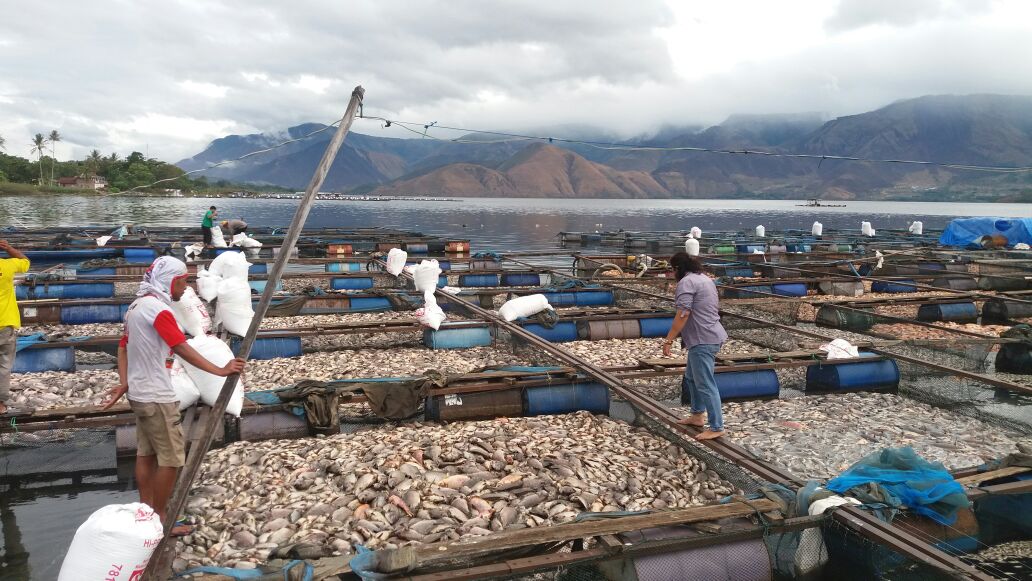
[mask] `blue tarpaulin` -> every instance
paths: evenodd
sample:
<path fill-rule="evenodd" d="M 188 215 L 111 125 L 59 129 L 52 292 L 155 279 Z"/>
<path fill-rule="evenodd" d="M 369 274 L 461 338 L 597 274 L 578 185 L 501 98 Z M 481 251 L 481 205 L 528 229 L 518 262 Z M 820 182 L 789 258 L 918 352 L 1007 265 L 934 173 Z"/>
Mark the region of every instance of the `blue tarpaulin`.
<path fill-rule="evenodd" d="M 984 236 L 1000 235 L 1006 238 L 1009 246 L 1020 243 L 1032 245 L 1032 218 L 975 217 L 955 219 L 950 222 L 944 230 L 938 243 L 948 246 L 966 247 L 977 244 L 978 239 Z"/>
<path fill-rule="evenodd" d="M 887 448 L 863 458 L 840 475 L 828 482 L 827 489 L 840 494 L 856 487 L 872 484 L 878 485 L 889 496 L 882 501 L 893 507 L 903 506 L 943 524 L 952 524 L 957 519 L 957 511 L 970 505 L 963 487 L 957 483 L 941 463 L 933 463 L 923 459 L 910 447 L 897 448 Z"/>

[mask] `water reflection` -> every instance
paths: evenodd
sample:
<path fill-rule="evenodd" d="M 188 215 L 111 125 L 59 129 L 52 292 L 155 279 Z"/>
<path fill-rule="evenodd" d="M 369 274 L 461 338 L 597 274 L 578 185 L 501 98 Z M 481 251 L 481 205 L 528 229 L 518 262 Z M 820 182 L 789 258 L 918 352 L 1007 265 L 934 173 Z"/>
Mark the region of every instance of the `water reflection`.
<path fill-rule="evenodd" d="M 912 220 L 922 220 L 927 228 L 943 227 L 952 216 L 992 215 L 1022 217 L 1032 216 L 1032 204 L 962 204 L 902 202 L 848 202 L 846 208 L 802 208 L 794 201 L 713 200 L 608 200 L 494 199 L 474 198 L 451 202 L 387 201 L 317 201 L 306 225 L 313 227 L 388 227 L 419 231 L 431 234 L 470 238 L 481 249 L 545 249 L 554 247 L 556 234 L 562 231 L 629 230 L 684 230 L 696 225 L 706 230 L 745 230 L 762 224 L 769 229 L 808 228 L 817 219 L 830 229 L 859 229 L 861 220 L 871 221 L 876 228 L 905 228 Z M 99 196 L 0 196 L 0 223 L 24 227 L 116 224 L 130 221 L 141 225 L 198 226 L 208 205 L 217 205 L 223 218 L 242 218 L 256 226 L 287 226 L 297 206 L 296 200 L 279 200 L 103 197 Z"/>

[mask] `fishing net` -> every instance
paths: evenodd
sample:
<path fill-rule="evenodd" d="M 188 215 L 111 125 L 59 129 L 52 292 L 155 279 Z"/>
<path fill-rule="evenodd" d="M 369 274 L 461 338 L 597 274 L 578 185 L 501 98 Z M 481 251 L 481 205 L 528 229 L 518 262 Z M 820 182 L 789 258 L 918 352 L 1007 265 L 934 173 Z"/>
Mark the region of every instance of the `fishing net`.
<path fill-rule="evenodd" d="M 117 471 L 114 430 L 110 428 L 86 429 L 50 429 L 35 431 L 21 431 L 16 422 L 11 421 L 0 434 L 0 486 L 18 487 L 29 483 L 33 486 L 43 486 L 48 482 L 73 482 L 113 476 Z"/>

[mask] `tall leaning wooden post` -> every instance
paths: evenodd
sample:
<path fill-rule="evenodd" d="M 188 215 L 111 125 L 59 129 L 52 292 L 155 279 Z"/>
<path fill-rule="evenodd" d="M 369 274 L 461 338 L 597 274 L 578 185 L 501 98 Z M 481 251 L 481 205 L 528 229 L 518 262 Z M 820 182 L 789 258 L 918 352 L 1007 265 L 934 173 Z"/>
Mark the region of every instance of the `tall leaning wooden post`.
<path fill-rule="evenodd" d="M 268 275 L 268 281 L 240 348 L 239 357 L 247 358 L 255 341 L 258 330 L 270 304 L 277 285 L 301 233 L 317 193 L 322 185 L 347 134 L 364 97 L 364 89 L 359 86 L 354 89 L 346 111 L 333 138 L 329 143 L 297 209 L 272 268 Z M 203 428 L 200 438 L 192 445 L 184 467 L 180 473 L 166 512 L 169 517 L 164 525 L 165 536 L 152 558 L 144 577 L 148 581 L 166 581 L 171 575 L 171 566 L 175 551 L 175 540 L 169 537 L 176 516 L 182 513 L 191 487 L 199 472 L 204 456 L 209 449 L 218 424 L 222 421 L 228 402 L 237 385 L 239 376 L 233 375 L 227 378 Z"/>

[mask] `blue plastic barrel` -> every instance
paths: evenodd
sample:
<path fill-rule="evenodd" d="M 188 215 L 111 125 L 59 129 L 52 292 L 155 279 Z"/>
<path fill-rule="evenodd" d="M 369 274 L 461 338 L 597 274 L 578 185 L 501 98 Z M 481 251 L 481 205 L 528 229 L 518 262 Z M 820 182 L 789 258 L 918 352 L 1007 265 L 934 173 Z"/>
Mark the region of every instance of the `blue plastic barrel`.
<path fill-rule="evenodd" d="M 499 286 L 499 278 L 497 274 L 467 274 L 459 276 L 459 287 L 495 287 Z"/>
<path fill-rule="evenodd" d="M 260 337 L 256 338 L 249 355 L 249 359 L 256 360 L 265 360 L 277 358 L 288 358 L 301 356 L 303 352 L 301 336 L 291 336 L 289 337 Z M 241 339 L 233 338 L 231 345 L 234 354 L 239 354 Z"/>
<path fill-rule="evenodd" d="M 342 262 L 338 263 L 329 263 L 325 264 L 325 272 L 335 273 L 348 272 L 360 272 L 362 267 L 361 263 L 355 262 Z"/>
<path fill-rule="evenodd" d="M 771 369 L 761 370 L 716 373 L 715 377 L 721 399 L 745 398 L 778 397 L 780 386 L 776 372 Z M 688 401 L 683 398 L 688 394 L 682 394 L 683 401 Z"/>
<path fill-rule="evenodd" d="M 523 324 L 524 329 L 552 343 L 557 343 L 574 341 L 578 340 L 578 335 L 576 323 L 571 321 L 558 322 L 554 327 L 550 329 L 537 323 Z"/>
<path fill-rule="evenodd" d="M 29 348 L 24 349 L 16 354 L 11 373 L 34 373 L 52 371 L 75 372 L 75 361 L 74 348 L 70 346 L 58 347 Z"/>
<path fill-rule="evenodd" d="M 116 267 L 99 267 L 101 268 L 83 269 L 79 269 L 76 271 L 79 276 L 90 276 L 94 277 L 103 276 L 113 276 L 117 274 Z"/>
<path fill-rule="evenodd" d="M 390 302 L 385 297 L 350 297 L 349 312 L 361 312 L 384 311 L 393 310 Z"/>
<path fill-rule="evenodd" d="M 978 317 L 978 311 L 974 302 L 963 302 L 959 303 L 929 304 L 920 305 L 916 320 L 926 322 L 949 321 L 961 323 L 965 323 L 976 322 Z"/>
<path fill-rule="evenodd" d="M 540 275 L 535 273 L 508 273 L 501 276 L 501 284 L 504 286 L 537 286 L 541 284 Z"/>
<path fill-rule="evenodd" d="M 806 375 L 806 391 L 869 390 L 895 389 L 899 386 L 900 374 L 896 361 L 889 359 L 874 361 L 835 363 L 830 361 L 808 367 Z M 861 353 L 861 357 L 870 358 L 877 357 L 877 355 L 868 353 Z"/>
<path fill-rule="evenodd" d="M 578 411 L 587 411 L 594 414 L 609 414 L 610 397 L 608 388 L 604 385 L 597 383 L 578 383 L 538 387 L 532 387 L 524 389 L 524 406 L 526 415 L 530 416 L 571 413 Z"/>
<path fill-rule="evenodd" d="M 909 279 L 894 281 L 878 281 L 872 282 L 871 291 L 877 293 L 906 293 L 917 292 L 918 288 L 914 285 L 914 281 Z"/>
<path fill-rule="evenodd" d="M 808 288 L 806 283 L 776 283 L 771 286 L 773 294 L 781 296 L 802 297 L 807 295 Z"/>
<path fill-rule="evenodd" d="M 373 288 L 374 284 L 372 277 L 335 277 L 331 279 L 331 289 L 336 290 L 363 290 Z"/>
<path fill-rule="evenodd" d="M 439 288 L 442 287 L 448 286 L 449 281 L 448 280 L 448 276 L 443 274 L 439 276 L 437 285 Z"/>
<path fill-rule="evenodd" d="M 573 291 L 571 292 L 549 292 L 543 293 L 551 306 L 556 307 L 581 306 L 594 306 L 609 305 L 613 304 L 613 293 L 610 291 Z"/>
<path fill-rule="evenodd" d="M 639 319 L 639 324 L 641 333 L 641 337 L 645 338 L 656 337 L 665 337 L 672 325 L 673 321 L 673 317 L 644 317 Z"/>
<path fill-rule="evenodd" d="M 752 285 L 741 287 L 724 287 L 723 292 L 724 298 L 732 299 L 737 298 L 761 298 L 772 293 L 772 289 L 770 285 Z"/>
<path fill-rule="evenodd" d="M 249 280 L 248 283 L 251 289 L 255 292 L 259 293 L 263 293 L 267 285 L 267 280 Z M 279 291 L 283 289 L 283 280 L 277 281 L 276 290 Z"/>
<path fill-rule="evenodd" d="M 104 298 L 110 298 L 114 296 L 114 283 L 95 283 L 63 284 L 38 284 L 33 287 L 26 285 L 15 285 L 17 300 L 44 299 Z"/>
<path fill-rule="evenodd" d="M 428 245 L 425 243 L 407 243 L 403 246 L 407 253 L 412 254 L 428 254 Z"/>
<path fill-rule="evenodd" d="M 216 256 L 220 255 L 227 252 L 242 252 L 242 249 L 237 247 L 224 247 L 222 248 L 216 248 L 215 251 Z"/>
<path fill-rule="evenodd" d="M 127 305 L 111 304 L 98 304 L 94 305 L 63 305 L 60 310 L 60 324 L 71 324 L 116 323 L 122 322 Z"/>
<path fill-rule="evenodd" d="M 123 256 L 128 263 L 140 263 L 149 264 L 155 260 L 157 256 L 156 251 L 152 248 L 147 247 L 143 248 L 125 247 L 123 250 Z"/>
<path fill-rule="evenodd" d="M 268 274 L 268 263 L 262 262 L 256 263 L 251 263 L 248 270 L 249 274 Z"/>
<path fill-rule="evenodd" d="M 423 330 L 423 340 L 425 345 L 431 349 L 460 349 L 491 345 L 492 339 L 490 328 L 486 326 L 458 328 L 451 328 L 454 324 L 444 323 L 438 330 L 428 329 Z"/>

